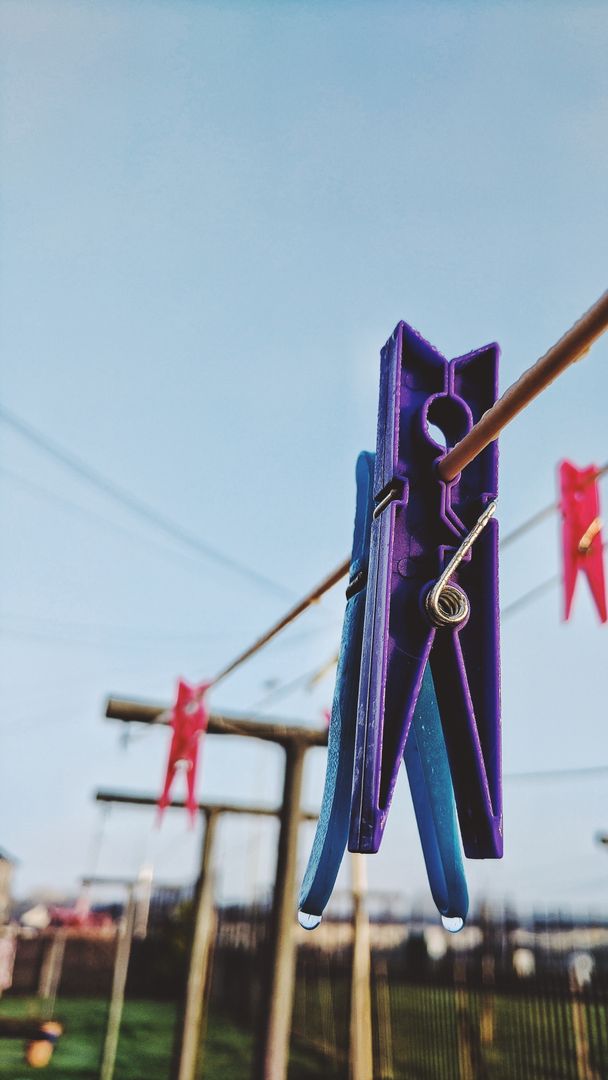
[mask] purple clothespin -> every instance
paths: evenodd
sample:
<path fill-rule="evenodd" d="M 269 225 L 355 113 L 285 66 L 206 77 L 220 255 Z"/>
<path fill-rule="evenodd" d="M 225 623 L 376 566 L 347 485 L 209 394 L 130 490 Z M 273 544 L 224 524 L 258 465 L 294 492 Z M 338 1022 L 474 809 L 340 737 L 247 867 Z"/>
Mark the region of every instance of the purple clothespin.
<path fill-rule="evenodd" d="M 451 482 L 440 481 L 435 467 L 447 448 L 434 439 L 428 424 L 440 429 L 450 450 L 497 399 L 498 346 L 491 345 L 450 362 L 405 323 L 400 323 L 382 351 L 374 493 L 375 499 L 357 715 L 357 735 L 349 844 L 351 851 L 378 851 L 411 721 L 419 697 L 426 665 L 430 662 L 449 759 L 464 850 L 471 858 L 499 858 L 502 854 L 498 586 L 498 524 L 492 518 L 497 490 L 498 444 L 491 443 Z"/>

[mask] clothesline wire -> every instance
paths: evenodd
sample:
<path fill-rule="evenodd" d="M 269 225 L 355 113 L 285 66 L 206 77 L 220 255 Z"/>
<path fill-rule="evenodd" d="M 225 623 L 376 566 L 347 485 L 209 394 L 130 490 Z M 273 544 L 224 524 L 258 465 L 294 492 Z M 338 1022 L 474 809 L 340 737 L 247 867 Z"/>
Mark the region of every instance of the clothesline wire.
<path fill-rule="evenodd" d="M 213 686 L 225 678 L 254 655 L 299 617 L 348 574 L 350 566 L 350 558 L 346 560 L 312 590 L 307 594 L 276 623 L 221 671 L 212 682 Z M 557 501 L 546 506 L 501 538 L 500 546 L 502 550 L 560 509 Z M 518 609 L 559 582 L 559 575 L 556 575 L 534 587 L 530 591 L 508 605 L 502 611 L 502 616 L 507 617 Z M 326 661 L 310 678 L 310 683 L 314 685 L 322 671 L 331 667 L 338 660 L 336 655 L 332 660 Z M 597 480 L 608 473 L 608 461 L 598 469 L 595 475 Z M 297 682 L 304 681 L 304 677 L 300 676 Z"/>
<path fill-rule="evenodd" d="M 586 354 L 598 337 L 608 329 L 608 289 L 562 336 L 535 364 L 526 370 L 522 374 L 454 447 L 448 451 L 437 465 L 438 477 L 447 482 L 452 480 L 492 442 L 496 440 L 503 429 L 537 396 L 551 384 L 566 368 Z"/>
<path fill-rule="evenodd" d="M 436 470 L 443 481 L 450 481 L 491 442 L 495 440 L 506 425 L 568 366 L 585 354 L 594 342 L 608 327 L 608 289 L 590 309 L 530 368 L 525 371 L 522 375 L 482 417 L 462 440 L 441 459 Z M 215 686 L 251 658 L 348 574 L 350 565 L 350 556 L 267 631 L 217 673 L 210 686 Z M 549 509 L 545 508 L 536 515 L 532 524 L 524 523 L 529 528 L 548 515 Z M 519 536 L 526 529 L 521 525 L 516 531 Z M 515 538 L 507 535 L 506 543 Z"/>

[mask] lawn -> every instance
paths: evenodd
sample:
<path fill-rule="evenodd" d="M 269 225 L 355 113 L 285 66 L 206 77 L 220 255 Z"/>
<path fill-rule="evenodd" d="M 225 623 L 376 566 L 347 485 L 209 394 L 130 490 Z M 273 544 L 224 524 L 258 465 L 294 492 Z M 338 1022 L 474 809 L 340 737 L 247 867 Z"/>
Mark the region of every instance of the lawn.
<path fill-rule="evenodd" d="M 479 1067 L 486 1080 L 575 1080 L 577 1072 L 571 1001 L 568 997 L 495 994 L 495 997 L 469 992 L 466 1007 L 472 1038 L 480 1056 Z M 451 1080 L 459 1075 L 459 1060 L 462 1049 L 462 1024 L 458 1019 L 459 999 L 454 990 L 394 983 L 389 988 L 376 985 L 373 997 L 374 1013 L 375 1073 L 379 1080 Z M 347 1002 L 344 988 L 323 980 L 298 985 L 288 1080 L 343 1080 L 347 1072 Z M 128 1001 L 124 1011 L 115 1080 L 169 1080 L 176 1011 L 173 1005 L 154 1002 Z M 66 1031 L 45 1074 L 67 1080 L 97 1080 L 105 1025 L 107 1002 L 88 999 L 60 999 L 55 1012 L 64 1023 Z M 212 1013 L 208 1026 L 203 1074 L 204 1080 L 250 1080 L 253 1034 Z M 608 1076 L 608 1030 L 604 1000 L 600 998 L 584 1008 L 592 1076 Z M 33 1071 L 23 1063 L 23 1044 L 17 1040 L 0 1041 L 0 1080 L 32 1080 Z M 36 1016 L 37 999 L 7 998 L 0 1000 L 0 1016 Z"/>
<path fill-rule="evenodd" d="M 97 1080 L 106 1019 L 107 1002 L 91 999 L 61 999 L 57 1004 L 56 1017 L 65 1024 L 65 1034 L 59 1042 L 51 1063 L 44 1073 L 29 1068 L 23 1061 L 23 1043 L 18 1040 L 0 1040 L 0 1080 L 30 1080 L 38 1074 L 63 1080 Z M 175 1006 L 166 1003 L 127 1001 L 124 1010 L 115 1076 L 115 1080 L 168 1080 L 174 1034 Z M 222 1019 L 211 1016 L 208 1024 L 204 1071 L 204 1080 L 250 1080 L 253 1039 L 251 1034 Z M 323 1059 L 316 1051 L 295 1046 L 290 1063 L 289 1080 L 314 1080 L 320 1076 L 332 1077 L 332 1073 L 325 1068 Z M 36 1016 L 39 1003 L 35 998 L 7 998 L 0 1000 L 0 1016 Z"/>
<path fill-rule="evenodd" d="M 127 1001 L 124 1012 L 115 1075 L 116 1080 L 168 1080 L 174 1033 L 175 1007 L 165 1003 Z M 69 1080 L 97 1080 L 106 1019 L 107 1002 L 91 999 L 63 999 L 58 1002 L 56 1016 L 65 1024 L 65 1032 L 44 1075 Z M 249 1080 L 250 1037 L 233 1026 L 216 1021 L 209 1024 L 205 1076 L 211 1080 L 230 1077 L 236 1080 Z M 0 1080 L 31 1080 L 36 1073 L 23 1064 L 22 1044 L 17 1040 L 0 1041 Z M 37 999 L 9 998 L 0 1002 L 0 1013 L 13 1016 L 36 1015 Z"/>

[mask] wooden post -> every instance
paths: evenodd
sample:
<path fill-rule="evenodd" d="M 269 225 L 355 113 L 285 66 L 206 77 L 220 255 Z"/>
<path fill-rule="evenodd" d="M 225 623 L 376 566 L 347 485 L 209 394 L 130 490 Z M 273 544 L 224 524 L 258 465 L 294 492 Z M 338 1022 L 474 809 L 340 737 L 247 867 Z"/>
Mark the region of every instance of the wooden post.
<path fill-rule="evenodd" d="M 295 883 L 298 828 L 300 820 L 316 819 L 317 815 L 301 814 L 300 807 L 303 767 L 306 752 L 312 746 L 327 746 L 327 731 L 298 725 L 279 723 L 274 720 L 252 720 L 242 716 L 211 713 L 209 718 L 207 734 L 252 737 L 282 745 L 286 754 L 282 806 L 278 809 L 252 809 L 232 804 L 216 805 L 219 812 L 253 813 L 281 817 L 267 963 L 258 1042 L 254 1058 L 253 1074 L 256 1080 L 286 1080 L 294 990 L 295 960 Z M 127 722 L 167 725 L 169 715 L 163 706 L 111 698 L 107 703 L 106 717 Z M 144 805 L 155 804 L 151 797 L 99 792 L 97 800 Z M 210 804 L 199 804 L 199 810 L 211 809 Z M 183 806 L 183 802 L 174 801 L 171 806 Z"/>
<path fill-rule="evenodd" d="M 351 985 L 350 1020 L 350 1080 L 373 1080 L 373 1063 L 370 978 L 371 974 L 369 917 L 366 906 L 367 878 L 365 859 L 364 855 L 353 853 L 351 859 L 353 911 L 353 955 Z"/>
<path fill-rule="evenodd" d="M 318 815 L 299 811 L 304 756 L 311 743 L 309 739 L 285 738 L 285 729 L 278 726 L 276 732 L 268 732 L 267 738 L 284 746 L 286 754 L 283 805 L 278 808 L 222 803 L 199 803 L 198 808 L 205 816 L 207 821 L 197 895 L 194 935 L 190 957 L 185 1013 L 176 1050 L 173 1074 L 176 1080 L 195 1077 L 202 1030 L 205 1020 L 205 974 L 208 964 L 213 908 L 212 848 L 216 821 L 221 814 L 242 814 L 265 817 L 280 817 L 281 823 L 271 926 L 271 943 L 269 963 L 270 986 L 268 992 L 283 995 L 279 1006 L 264 1012 L 260 1044 L 269 1045 L 269 1058 L 273 1063 L 280 1059 L 278 1046 L 283 1047 L 284 1059 L 283 1066 L 286 1071 L 293 997 L 294 958 L 295 880 L 298 824 L 303 820 L 316 820 Z M 96 801 L 154 807 L 157 801 L 153 796 L 110 791 L 98 791 Z M 173 800 L 169 807 L 182 809 L 185 805 L 182 800 Z M 265 1073 L 261 1071 L 255 1074 L 262 1077 L 286 1074 Z"/>
<path fill-rule="evenodd" d="M 454 964 L 455 998 L 458 1045 L 458 1070 L 459 1080 L 477 1080 L 476 1057 L 471 1019 L 469 1014 L 466 984 L 466 959 L 459 957 L 455 957 Z"/>
<path fill-rule="evenodd" d="M 295 943 L 294 930 L 296 907 L 295 884 L 298 830 L 304 757 L 308 746 L 302 741 L 295 739 L 285 744 L 285 768 L 276 871 L 267 959 L 266 991 L 262 996 L 262 1013 L 256 1050 L 253 1075 L 256 1080 L 286 1080 L 295 978 Z"/>
<path fill-rule="evenodd" d="M 61 928 L 56 930 L 47 945 L 41 969 L 38 990 L 38 996 L 43 999 L 43 1004 L 44 1013 L 52 1016 L 61 979 L 66 943 L 67 931 Z"/>
<path fill-rule="evenodd" d="M 378 1067 L 378 1076 L 385 1080 L 394 1080 L 393 1041 L 388 966 L 386 956 L 382 955 L 376 959 L 374 967 L 375 998 L 377 1015 L 379 1060 Z"/>
<path fill-rule="evenodd" d="M 581 978 L 575 962 L 570 965 L 569 978 L 569 983 L 571 994 L 571 1007 L 572 1025 L 574 1037 L 576 1058 L 576 1072 L 577 1080 L 601 1080 L 591 1063 L 585 1001 L 583 992 L 584 982 Z"/>
<path fill-rule="evenodd" d="M 136 904 L 134 889 L 130 887 L 126 911 L 118 930 L 111 997 L 100 1072 L 100 1080 L 112 1080 L 114 1073 L 124 1001 L 125 989 L 134 927 Z"/>
<path fill-rule="evenodd" d="M 480 1040 L 482 1048 L 493 1047 L 495 1035 L 495 1023 L 496 1001 L 494 990 L 496 978 L 495 965 L 495 957 L 497 952 L 495 923 L 489 906 L 483 905 L 479 918 L 479 925 L 483 935 L 483 942 L 481 962 L 481 977 L 482 987 L 479 1022 Z"/>
<path fill-rule="evenodd" d="M 185 1005 L 178 1046 L 176 1080 L 196 1080 L 199 1069 L 206 986 L 213 927 L 213 855 L 219 811 L 209 810 L 205 812 L 205 827 L 200 870 L 195 897 L 195 905 Z"/>

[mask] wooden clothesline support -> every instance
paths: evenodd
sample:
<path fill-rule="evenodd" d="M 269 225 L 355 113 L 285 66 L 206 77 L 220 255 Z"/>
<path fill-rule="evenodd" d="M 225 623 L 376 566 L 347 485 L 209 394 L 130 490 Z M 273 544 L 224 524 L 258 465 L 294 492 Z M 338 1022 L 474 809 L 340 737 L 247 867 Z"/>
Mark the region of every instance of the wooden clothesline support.
<path fill-rule="evenodd" d="M 317 815 L 302 813 L 300 808 L 304 759 L 309 748 L 327 745 L 327 731 L 303 726 L 252 720 L 246 717 L 211 713 L 207 733 L 259 738 L 282 746 L 285 752 L 285 763 L 282 804 L 279 808 L 247 807 L 241 804 L 199 803 L 199 810 L 205 815 L 206 825 L 195 906 L 196 910 L 184 1016 L 174 1080 L 196 1080 L 203 1012 L 203 1000 L 212 914 L 213 877 L 212 872 L 213 845 L 218 817 L 221 813 L 252 813 L 256 815 L 279 817 L 280 825 L 270 928 L 269 954 L 264 973 L 266 984 L 263 989 L 253 1072 L 254 1080 L 286 1080 L 295 976 L 295 931 L 297 838 L 300 820 L 315 820 Z M 106 717 L 122 721 L 167 725 L 167 707 L 111 698 L 107 704 Z M 154 797 L 121 793 L 98 792 L 98 801 L 129 803 L 133 805 L 155 805 Z M 174 801 L 171 806 L 184 806 L 184 802 Z"/>

